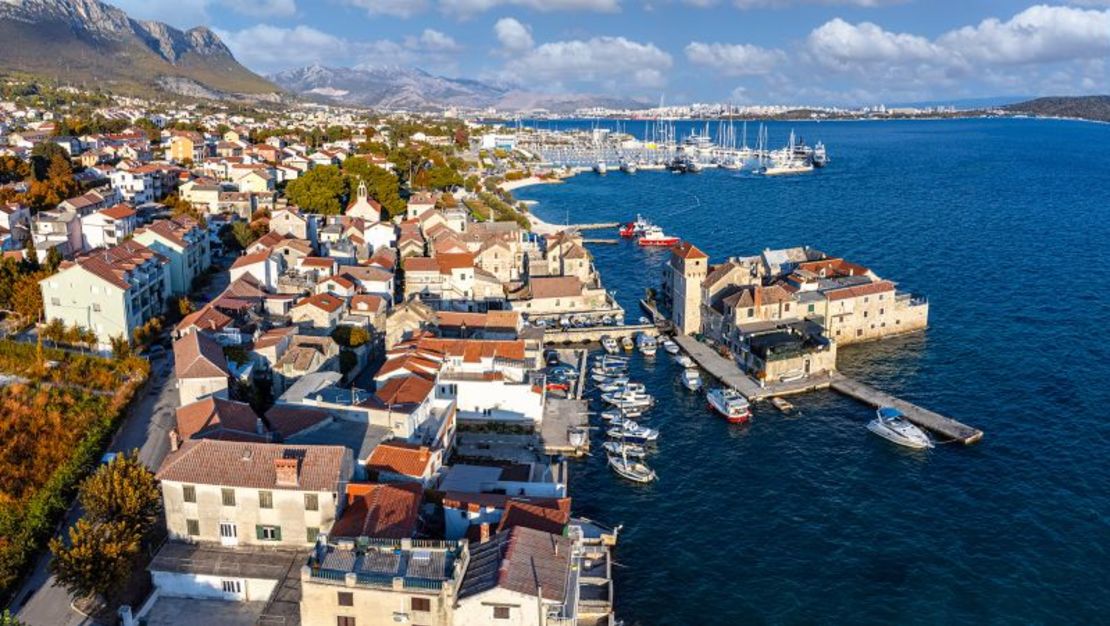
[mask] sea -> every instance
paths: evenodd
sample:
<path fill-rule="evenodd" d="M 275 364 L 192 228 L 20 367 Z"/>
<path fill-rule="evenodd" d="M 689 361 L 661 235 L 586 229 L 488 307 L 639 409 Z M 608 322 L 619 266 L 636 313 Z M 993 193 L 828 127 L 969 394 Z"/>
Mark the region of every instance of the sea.
<path fill-rule="evenodd" d="M 658 398 L 644 423 L 662 431 L 658 448 L 648 461 L 661 478 L 654 485 L 634 485 L 611 473 L 600 450 L 571 466 L 570 492 L 576 514 L 622 527 L 614 561 L 616 616 L 629 625 L 713 624 L 1110 624 L 1110 335 L 1110 190 L 1110 125 L 1039 119 L 962 119 L 958 120 L 768 123 L 771 146 L 784 145 L 791 130 L 811 144 L 825 142 L 831 163 L 813 174 L 773 179 L 718 169 L 685 176 L 662 172 L 581 174 L 559 185 L 528 186 L 513 193 L 547 222 L 628 222 L 639 213 L 705 251 L 714 263 L 775 248 L 808 245 L 868 267 L 931 301 L 928 331 L 839 350 L 839 367 L 846 374 L 985 431 L 977 445 L 947 444 L 922 453 L 896 447 L 864 429 L 873 409 L 829 390 L 794 396 L 797 414 L 784 415 L 766 403 L 756 404 L 751 425 L 731 426 L 707 411 L 704 396 L 686 391 L 678 381 L 680 369 L 664 351 L 651 359 L 635 355 L 630 374 Z M 668 252 L 622 243 L 588 245 L 605 284 L 635 321 L 646 288 L 658 287 Z M 535 122 L 545 128 L 593 128 L 599 121 Z M 703 128 L 703 122 L 678 123 L 678 137 Z M 616 231 L 589 231 L 588 237 L 617 239 Z M 643 122 L 625 122 L 621 128 L 642 135 Z"/>

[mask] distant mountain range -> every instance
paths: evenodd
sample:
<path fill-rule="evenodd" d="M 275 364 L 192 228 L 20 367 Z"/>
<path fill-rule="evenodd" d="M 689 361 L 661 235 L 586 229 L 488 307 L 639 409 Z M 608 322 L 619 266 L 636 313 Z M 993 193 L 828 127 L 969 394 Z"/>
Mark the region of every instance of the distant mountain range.
<path fill-rule="evenodd" d="M 277 100 L 279 88 L 238 63 L 229 50 L 211 30 L 202 26 L 182 31 L 160 22 L 135 20 L 119 9 L 97 0 L 0 0 L 0 71 L 30 73 L 77 85 L 102 86 L 124 92 L 149 91 L 152 87 L 186 95 L 211 98 L 241 97 Z"/>
<path fill-rule="evenodd" d="M 616 98 L 586 94 L 550 94 L 531 92 L 470 79 L 450 78 L 434 75 L 421 69 L 390 66 L 355 68 L 328 67 L 317 64 L 269 75 L 269 79 L 290 92 L 315 99 L 377 108 L 422 111 L 440 110 L 451 107 L 474 108 L 494 107 L 500 110 L 531 110 L 540 108 L 560 112 L 591 106 L 626 107 L 644 106 L 644 102 L 623 98 Z"/>
<path fill-rule="evenodd" d="M 1110 122 L 1110 95 L 1094 95 L 1090 96 L 1060 97 L 1042 97 L 1002 107 L 1010 112 L 1044 116 L 1078 118 L 1099 121 Z"/>

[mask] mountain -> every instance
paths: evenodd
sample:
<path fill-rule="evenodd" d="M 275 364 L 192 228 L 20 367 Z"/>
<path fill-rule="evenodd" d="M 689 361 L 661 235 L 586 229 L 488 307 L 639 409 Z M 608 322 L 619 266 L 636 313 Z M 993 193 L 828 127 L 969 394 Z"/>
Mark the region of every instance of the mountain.
<path fill-rule="evenodd" d="M 1044 97 L 1009 105 L 1003 108 L 1011 112 L 1042 116 L 1077 118 L 1099 121 L 1110 122 L 1110 95 L 1093 95 L 1091 96 L 1061 97 Z"/>
<path fill-rule="evenodd" d="M 617 98 L 609 98 L 587 94 L 547 94 L 530 92 L 470 79 L 437 76 L 421 69 L 392 66 L 349 68 L 327 67 L 318 64 L 272 74 L 268 78 L 288 91 L 309 97 L 348 104 L 395 110 L 433 111 L 453 107 L 477 109 L 491 107 L 504 110 L 546 109 L 556 111 L 567 111 L 590 106 L 639 106 L 643 103 Z"/>
<path fill-rule="evenodd" d="M 96 0 L 0 0 L 0 71 L 28 73 L 75 84 L 103 85 L 116 90 L 142 93 L 154 88 L 201 97 L 243 97 L 275 99 L 278 88 L 238 63 L 230 51 L 211 30 L 202 26 L 182 31 L 160 22 L 133 19 L 120 9 Z"/>

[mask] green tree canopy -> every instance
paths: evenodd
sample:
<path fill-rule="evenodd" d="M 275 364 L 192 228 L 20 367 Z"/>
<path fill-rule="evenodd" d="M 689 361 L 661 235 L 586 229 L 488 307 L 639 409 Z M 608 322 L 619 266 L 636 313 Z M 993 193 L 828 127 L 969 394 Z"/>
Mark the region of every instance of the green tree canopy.
<path fill-rule="evenodd" d="M 404 214 L 406 207 L 406 203 L 400 196 L 400 181 L 394 173 L 370 163 L 364 158 L 356 156 L 346 158 L 343 164 L 343 172 L 347 175 L 350 188 L 355 190 L 359 180 L 365 180 L 370 196 L 380 203 L 390 217 Z"/>
<path fill-rule="evenodd" d="M 340 214 L 343 208 L 341 202 L 347 191 L 347 183 L 341 171 L 336 166 L 329 165 L 314 167 L 286 185 L 286 195 L 290 202 L 307 211 L 328 215 Z"/>

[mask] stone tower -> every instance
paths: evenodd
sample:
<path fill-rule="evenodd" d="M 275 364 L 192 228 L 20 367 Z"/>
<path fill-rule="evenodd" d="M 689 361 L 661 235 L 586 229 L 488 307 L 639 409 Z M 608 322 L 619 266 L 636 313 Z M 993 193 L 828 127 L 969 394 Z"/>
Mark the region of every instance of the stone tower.
<path fill-rule="evenodd" d="M 678 332 L 685 335 L 701 332 L 701 310 L 702 284 L 707 276 L 709 259 L 706 254 L 687 241 L 672 248 L 668 269 L 671 275 L 670 286 L 671 286 L 672 320 Z"/>

